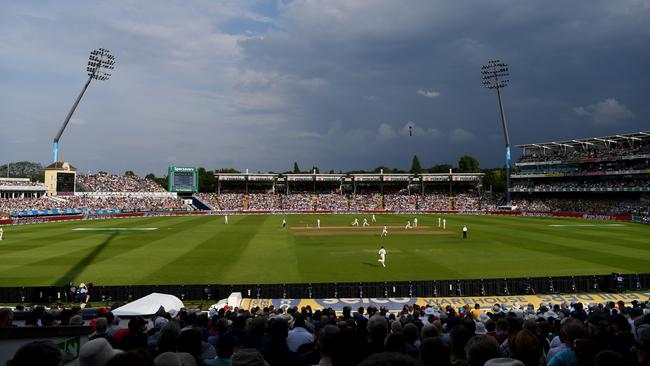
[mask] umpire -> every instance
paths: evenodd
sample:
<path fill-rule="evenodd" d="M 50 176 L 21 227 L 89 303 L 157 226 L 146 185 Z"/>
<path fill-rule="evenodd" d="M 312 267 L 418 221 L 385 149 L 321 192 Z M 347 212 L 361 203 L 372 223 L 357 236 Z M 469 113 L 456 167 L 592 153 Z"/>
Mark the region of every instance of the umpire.
<path fill-rule="evenodd" d="M 462 232 L 463 231 L 462 237 L 463 239 L 467 239 L 468 235 L 468 229 L 466 225 L 465 226 L 464 224 Z"/>

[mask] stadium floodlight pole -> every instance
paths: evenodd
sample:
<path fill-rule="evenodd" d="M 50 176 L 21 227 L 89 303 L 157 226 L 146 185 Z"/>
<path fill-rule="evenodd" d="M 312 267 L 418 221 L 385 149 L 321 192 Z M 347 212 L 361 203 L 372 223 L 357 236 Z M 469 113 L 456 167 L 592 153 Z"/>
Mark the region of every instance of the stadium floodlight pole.
<path fill-rule="evenodd" d="M 111 74 L 103 70 L 114 70 L 115 58 L 108 49 L 100 48 L 90 52 L 87 71 L 89 77 L 66 117 L 60 129 L 54 139 L 53 144 L 53 161 L 55 164 L 58 160 L 58 143 L 73 114 L 92 79 L 101 80 L 107 80 L 110 78 Z"/>
<path fill-rule="evenodd" d="M 497 93 L 500 112 L 506 148 L 506 204 L 509 205 L 511 201 L 510 190 L 510 142 L 506 119 L 502 98 L 500 91 L 500 89 L 505 87 L 509 82 L 508 65 L 498 60 L 490 60 L 487 64 L 482 66 L 481 71 L 484 86 L 490 89 L 496 89 Z"/>

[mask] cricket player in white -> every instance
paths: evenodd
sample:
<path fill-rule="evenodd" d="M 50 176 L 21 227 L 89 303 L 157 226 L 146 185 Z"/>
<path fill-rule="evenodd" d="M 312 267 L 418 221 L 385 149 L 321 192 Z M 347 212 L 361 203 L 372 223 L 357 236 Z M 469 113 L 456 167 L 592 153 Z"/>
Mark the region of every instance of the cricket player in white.
<path fill-rule="evenodd" d="M 282 227 L 285 228 L 286 226 L 286 222 L 287 224 L 286 219 L 283 219 L 282 223 Z"/>
<path fill-rule="evenodd" d="M 444 219 L 442 220 L 443 226 L 443 230 L 446 229 L 446 219 Z"/>
<path fill-rule="evenodd" d="M 440 229 L 441 225 L 441 219 L 442 218 L 438 217 L 438 226 Z"/>
<path fill-rule="evenodd" d="M 418 222 L 417 216 L 413 221 L 414 221 L 414 227 L 417 228 Z"/>
<path fill-rule="evenodd" d="M 410 229 L 412 228 L 411 223 L 410 221 L 407 221 L 407 223 L 405 227 L 405 229 Z"/>
<path fill-rule="evenodd" d="M 228 217 L 226 214 L 224 217 L 224 221 L 227 226 L 228 223 Z"/>
<path fill-rule="evenodd" d="M 387 236 L 388 232 L 387 227 L 388 226 L 384 225 L 382 232 L 380 236 L 383 237 L 383 236 Z"/>
<path fill-rule="evenodd" d="M 320 219 L 317 219 L 317 226 L 319 230 L 321 226 L 320 223 Z"/>
<path fill-rule="evenodd" d="M 352 223 L 352 226 L 359 226 L 359 222 L 357 218 L 356 217 Z"/>
<path fill-rule="evenodd" d="M 377 221 L 375 215 L 376 214 L 372 214 L 372 222 L 376 222 Z"/>
<path fill-rule="evenodd" d="M 386 267 L 385 265 L 385 261 L 386 251 L 382 245 L 380 249 L 378 252 L 380 258 L 378 261 L 383 265 L 381 266 Z"/>
<path fill-rule="evenodd" d="M 367 220 L 367 218 L 364 218 L 363 225 L 363 227 L 370 226 Z"/>
<path fill-rule="evenodd" d="M 4 228 L 0 227 L 0 241 L 3 240 L 3 229 Z"/>

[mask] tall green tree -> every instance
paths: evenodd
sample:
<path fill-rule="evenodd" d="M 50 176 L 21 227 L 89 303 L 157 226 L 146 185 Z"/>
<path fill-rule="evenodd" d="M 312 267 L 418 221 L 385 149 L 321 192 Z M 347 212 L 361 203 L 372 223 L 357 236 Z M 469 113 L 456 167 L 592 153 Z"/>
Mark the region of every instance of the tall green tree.
<path fill-rule="evenodd" d="M 156 179 L 156 177 L 154 173 L 148 173 L 145 177 L 145 179 L 154 180 Z"/>
<path fill-rule="evenodd" d="M 130 170 L 129 170 L 125 172 L 124 175 L 125 176 L 133 177 L 137 177 L 137 174 L 134 172 Z"/>
<path fill-rule="evenodd" d="M 165 176 L 160 178 L 155 178 L 154 181 L 162 187 L 167 190 L 168 188 L 168 178 L 169 177 Z"/>
<path fill-rule="evenodd" d="M 320 171 L 318 167 L 317 166 L 313 166 L 311 171 L 309 172 L 312 173 L 315 171 L 316 174 L 320 174 Z"/>
<path fill-rule="evenodd" d="M 496 192 L 505 192 L 506 184 L 506 178 L 505 169 L 488 169 L 484 171 L 483 184 L 483 190 L 490 190 Z"/>
<path fill-rule="evenodd" d="M 294 174 L 300 173 L 301 172 L 298 166 L 297 162 L 294 162 L 293 171 Z"/>
<path fill-rule="evenodd" d="M 473 157 L 468 155 L 463 155 L 460 159 L 458 163 L 458 168 L 460 172 L 480 172 L 480 168 L 479 163 L 477 159 Z"/>
<path fill-rule="evenodd" d="M 199 192 L 215 192 L 216 182 L 215 177 L 212 171 L 209 171 L 202 167 L 198 168 L 198 188 Z"/>
<path fill-rule="evenodd" d="M 421 173 L 422 172 L 422 168 L 418 158 L 417 155 L 414 155 L 412 161 L 411 170 L 410 168 L 410 173 L 417 174 Z"/>

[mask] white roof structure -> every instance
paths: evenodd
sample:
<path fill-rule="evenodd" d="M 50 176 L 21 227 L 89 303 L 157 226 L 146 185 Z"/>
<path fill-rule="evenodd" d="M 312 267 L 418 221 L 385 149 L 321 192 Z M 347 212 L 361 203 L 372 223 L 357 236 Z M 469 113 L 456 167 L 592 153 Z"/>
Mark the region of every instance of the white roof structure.
<path fill-rule="evenodd" d="M 116 309 L 112 310 L 113 314 L 117 316 L 146 316 L 155 314 L 159 309 L 162 306 L 166 312 L 179 312 L 184 306 L 183 302 L 175 296 L 166 294 L 156 293 L 152 293 Z"/>

